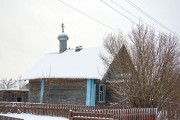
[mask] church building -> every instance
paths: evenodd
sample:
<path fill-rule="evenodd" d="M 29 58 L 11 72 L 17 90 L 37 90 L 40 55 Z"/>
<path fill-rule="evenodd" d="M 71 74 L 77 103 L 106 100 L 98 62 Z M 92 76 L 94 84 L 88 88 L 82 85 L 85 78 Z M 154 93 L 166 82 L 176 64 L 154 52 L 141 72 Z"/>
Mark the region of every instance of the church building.
<path fill-rule="evenodd" d="M 82 46 L 78 46 L 74 49 L 67 49 L 67 42 L 69 39 L 68 35 L 64 31 L 64 24 L 62 24 L 62 33 L 58 36 L 59 44 L 59 52 L 45 54 L 37 63 L 33 66 L 22 76 L 22 80 L 29 80 L 29 102 L 38 103 L 42 103 L 65 104 L 74 104 L 90 106 L 94 106 L 98 104 L 104 104 L 107 102 L 106 95 L 107 90 L 106 89 L 106 80 L 104 77 L 107 71 L 104 64 L 100 57 L 100 53 L 101 54 L 107 55 L 107 52 L 104 47 L 100 47 L 84 48 Z"/>

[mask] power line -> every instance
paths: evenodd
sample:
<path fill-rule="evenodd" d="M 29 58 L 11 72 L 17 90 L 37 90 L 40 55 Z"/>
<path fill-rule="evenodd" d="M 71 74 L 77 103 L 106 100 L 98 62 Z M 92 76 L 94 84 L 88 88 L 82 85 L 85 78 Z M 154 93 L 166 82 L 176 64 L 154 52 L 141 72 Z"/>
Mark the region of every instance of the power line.
<path fill-rule="evenodd" d="M 112 0 L 111 0 L 112 2 L 125 11 L 134 17 L 138 19 L 139 19 L 139 18 L 130 12 L 120 5 Z"/>
<path fill-rule="evenodd" d="M 92 17 L 87 14 L 84 13 L 74 7 L 73 7 L 66 3 L 61 0 L 57 0 L 60 2 L 74 10 L 91 19 L 92 20 L 93 20 L 98 23 L 115 31 L 117 32 L 119 31 L 107 25 L 100 21 L 99 21 Z M 99 0 L 108 6 L 112 9 L 117 12 L 124 17 L 133 23 L 137 25 L 138 25 L 138 24 L 125 15 L 120 12 L 107 3 L 102 0 Z M 139 9 L 139 11 L 140 11 L 148 16 L 153 19 L 157 22 L 160 24 L 158 25 L 162 24 L 157 21 L 151 16 L 145 12 L 137 6 L 130 1 L 128 0 L 124 0 L 133 6 L 137 8 L 135 9 Z M 139 18 L 124 8 L 117 3 L 112 0 L 111 0 L 113 3 L 117 5 L 124 10 L 137 19 L 139 19 Z M 166 28 L 167 30 L 175 34 L 178 36 L 180 36 L 174 32 L 171 31 L 170 29 Z M 141 20 L 141 22 L 142 22 L 147 25 L 151 27 L 153 26 L 148 25 L 148 24 Z M 155 29 L 154 30 L 156 31 L 160 33 L 161 33 L 161 32 Z M 165 29 L 165 26 L 164 27 Z"/>
<path fill-rule="evenodd" d="M 133 23 L 137 25 L 139 24 L 135 22 L 131 19 L 117 10 L 107 3 L 102 0 L 99 0 L 108 6 L 112 9 L 117 12 L 124 17 Z M 132 15 L 136 18 L 139 19 L 139 18 L 130 12 L 126 10 L 126 9 L 122 7 L 118 4 L 120 8 L 121 7 L 122 8 L 127 12 Z M 150 27 L 153 27 L 151 26 L 145 22 L 141 20 L 141 22 L 145 24 Z M 156 31 L 160 33 L 161 33 L 159 30 L 155 29 L 154 30 Z"/>
<path fill-rule="evenodd" d="M 61 0 L 57 0 L 60 2 L 72 9 L 76 11 L 89 18 L 92 20 L 93 20 L 98 23 L 113 30 L 117 32 L 119 31 L 107 25 L 100 21 L 99 21 L 92 17 L 82 12 L 74 7 L 73 7 L 66 3 Z"/>
<path fill-rule="evenodd" d="M 133 23 L 137 25 L 137 23 L 132 20 L 131 19 L 120 12 L 107 3 L 102 0 L 99 0 L 108 6 L 115 11 L 127 19 Z"/>
<path fill-rule="evenodd" d="M 161 23 L 151 16 L 151 15 L 144 11 L 139 7 L 135 4 L 129 0 L 123 0 L 125 1 L 129 4 L 135 8 L 147 17 L 156 23 L 170 32 L 178 36 L 179 38 L 180 36 L 180 35 L 179 35 L 170 29 L 166 26 Z M 111 1 L 115 2 L 112 0 L 111 0 Z"/>

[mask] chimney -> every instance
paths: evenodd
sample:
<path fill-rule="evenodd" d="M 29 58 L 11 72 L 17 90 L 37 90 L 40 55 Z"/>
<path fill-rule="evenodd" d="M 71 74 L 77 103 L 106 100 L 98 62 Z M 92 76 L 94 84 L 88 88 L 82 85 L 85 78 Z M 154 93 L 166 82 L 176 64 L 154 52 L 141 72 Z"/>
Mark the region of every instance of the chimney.
<path fill-rule="evenodd" d="M 76 52 L 78 52 L 82 50 L 84 48 L 81 46 L 76 46 L 75 51 Z"/>
<path fill-rule="evenodd" d="M 68 35 L 64 33 L 64 27 L 65 27 L 63 23 L 62 22 L 61 28 L 62 26 L 62 33 L 58 36 L 59 44 L 59 53 L 61 53 L 67 50 L 67 40 L 69 39 Z"/>

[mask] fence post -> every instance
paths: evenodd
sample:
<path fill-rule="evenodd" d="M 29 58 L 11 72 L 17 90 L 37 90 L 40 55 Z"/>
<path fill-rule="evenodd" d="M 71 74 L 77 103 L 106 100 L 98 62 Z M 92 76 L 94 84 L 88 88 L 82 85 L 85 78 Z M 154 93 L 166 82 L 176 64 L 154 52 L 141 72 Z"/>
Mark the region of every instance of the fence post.
<path fill-rule="evenodd" d="M 115 120 L 115 109 L 113 109 L 113 119 Z"/>
<path fill-rule="evenodd" d="M 72 110 L 69 110 L 69 120 L 72 120 L 73 112 Z"/>

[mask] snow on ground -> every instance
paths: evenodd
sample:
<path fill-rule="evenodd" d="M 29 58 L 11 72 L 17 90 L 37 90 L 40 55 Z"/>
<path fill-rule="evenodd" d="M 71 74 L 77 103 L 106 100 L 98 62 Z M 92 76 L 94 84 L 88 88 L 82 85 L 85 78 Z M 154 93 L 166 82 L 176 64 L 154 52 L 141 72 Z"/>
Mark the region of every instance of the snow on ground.
<path fill-rule="evenodd" d="M 10 113 L 12 114 L 0 114 L 0 115 L 13 117 L 18 118 L 20 118 L 26 120 L 69 120 L 67 118 L 59 117 L 45 116 L 36 115 L 28 114 L 22 113 L 24 114 L 19 114 L 13 113 L 15 114 Z"/>

